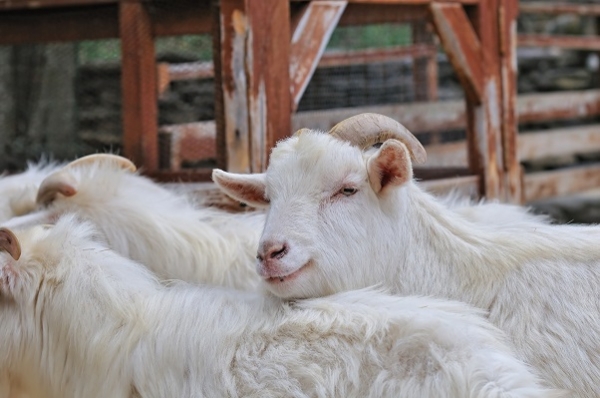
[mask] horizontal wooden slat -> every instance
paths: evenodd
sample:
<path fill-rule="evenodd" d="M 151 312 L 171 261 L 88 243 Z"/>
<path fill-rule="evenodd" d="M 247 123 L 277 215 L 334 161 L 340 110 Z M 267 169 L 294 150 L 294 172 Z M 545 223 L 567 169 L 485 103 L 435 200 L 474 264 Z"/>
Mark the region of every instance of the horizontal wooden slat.
<path fill-rule="evenodd" d="M 360 50 L 354 51 L 330 51 L 324 54 L 318 65 L 321 68 L 365 64 L 388 62 L 404 59 L 414 59 L 434 56 L 437 52 L 437 46 L 429 44 L 416 44 L 414 45 L 402 46 L 389 48 Z"/>
<path fill-rule="evenodd" d="M 518 157 L 520 161 L 537 159 L 549 157 L 600 152 L 600 124 L 555 129 L 539 132 L 522 133 L 518 137 Z M 428 161 L 425 165 L 431 167 L 460 167 L 467 164 L 466 141 L 458 141 L 445 144 L 427 146 Z"/>
<path fill-rule="evenodd" d="M 49 8 L 71 6 L 92 6 L 100 4 L 112 3 L 114 4 L 119 2 L 119 0 L 40 0 L 5 0 L 0 2 L 0 13 L 2 10 L 25 9 L 32 9 Z"/>
<path fill-rule="evenodd" d="M 0 45 L 34 43 L 108 39 L 119 37 L 118 9 L 116 4 L 100 4 L 100 5 L 81 7 L 45 8 L 30 10 L 20 10 L 0 12 Z M 211 33 L 212 25 L 211 14 L 207 4 L 200 2 L 193 3 L 187 1 L 152 14 L 152 22 L 155 36 L 167 36 L 189 34 L 200 34 Z"/>
<path fill-rule="evenodd" d="M 548 130 L 548 131 L 525 134 L 520 134 L 518 138 L 518 155 L 520 160 L 530 160 L 553 156 L 562 156 L 574 154 L 582 154 L 596 152 L 600 151 L 600 124 L 581 126 Z"/>
<path fill-rule="evenodd" d="M 333 51 L 327 52 L 319 59 L 318 66 L 321 68 L 345 66 L 362 64 L 397 61 L 403 59 L 415 59 L 428 57 L 436 55 L 437 47 L 433 45 L 423 44 L 413 45 L 374 50 L 340 51 Z M 160 63 L 157 66 L 161 80 L 159 84 L 162 88 L 160 92 L 164 91 L 171 81 L 189 80 L 198 79 L 206 79 L 214 77 L 214 66 L 211 60 L 199 62 L 180 63 L 176 64 Z M 291 67 L 290 73 L 294 72 Z"/>
<path fill-rule="evenodd" d="M 370 112 L 384 114 L 399 121 L 413 133 L 418 133 L 426 131 L 438 131 L 464 128 L 466 123 L 465 114 L 465 106 L 463 101 L 440 101 L 438 102 L 427 102 L 347 108 L 302 112 L 295 114 L 292 119 L 292 126 L 294 131 L 304 127 L 315 129 L 328 130 L 342 120 L 358 114 Z"/>
<path fill-rule="evenodd" d="M 427 20 L 430 18 L 426 4 L 420 5 L 388 4 L 373 4 L 349 3 L 339 21 L 338 26 L 350 26 L 370 24 L 393 23 L 403 23 Z"/>
<path fill-rule="evenodd" d="M 600 51 L 600 36 L 586 36 L 564 35 L 549 35 L 527 34 L 518 34 L 517 45 L 520 47 L 553 47 L 567 49 L 571 49 L 595 51 Z"/>
<path fill-rule="evenodd" d="M 575 118 L 583 118 L 600 115 L 600 90 L 595 90 L 583 90 L 548 93 L 519 95 L 517 99 L 518 117 L 519 123 L 523 123 L 556 120 L 563 120 Z"/>
<path fill-rule="evenodd" d="M 344 108 L 304 112 L 293 115 L 293 131 L 303 127 L 317 129 L 328 130 L 341 120 L 361 113 L 370 112 L 383 114 L 402 122 L 408 129 L 417 134 L 426 131 L 444 131 L 465 128 L 465 106 L 463 101 L 452 101 L 429 102 Z M 580 118 L 585 118 L 600 115 L 600 90 L 578 90 L 552 93 L 542 93 L 519 95 L 517 99 L 518 123 L 523 123 Z"/>
<path fill-rule="evenodd" d="M 524 177 L 524 191 L 525 201 L 528 202 L 539 200 L 551 197 L 567 195 L 600 187 L 600 165 L 594 164 L 595 165 L 581 166 L 551 171 L 549 171 L 527 174 Z"/>
<path fill-rule="evenodd" d="M 521 2 L 519 5 L 519 10 L 521 14 L 530 13 L 559 14 L 570 13 L 587 16 L 596 15 L 600 15 L 600 5 L 596 4 L 575 4 L 567 3 L 545 2 Z"/>
<path fill-rule="evenodd" d="M 214 120 L 213 121 L 199 122 L 168 126 L 161 126 L 159 129 L 159 134 L 166 135 L 170 137 L 170 169 L 177 172 L 184 161 L 195 162 L 203 160 L 216 158 L 216 128 Z"/>

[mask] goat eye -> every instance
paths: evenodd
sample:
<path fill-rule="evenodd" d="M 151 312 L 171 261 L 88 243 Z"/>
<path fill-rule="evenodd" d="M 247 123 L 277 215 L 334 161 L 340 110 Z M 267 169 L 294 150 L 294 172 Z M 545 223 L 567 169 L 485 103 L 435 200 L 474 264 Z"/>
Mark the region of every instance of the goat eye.
<path fill-rule="evenodd" d="M 340 191 L 343 195 L 347 196 L 351 196 L 355 194 L 358 190 L 355 188 L 349 187 L 345 187 Z"/>

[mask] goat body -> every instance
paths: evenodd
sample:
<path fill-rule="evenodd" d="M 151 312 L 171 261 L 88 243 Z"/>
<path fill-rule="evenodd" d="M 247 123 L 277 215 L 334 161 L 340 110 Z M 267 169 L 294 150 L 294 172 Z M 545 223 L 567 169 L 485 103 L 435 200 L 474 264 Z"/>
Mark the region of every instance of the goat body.
<path fill-rule="evenodd" d="M 3 242 L 20 242 L 21 254 L 0 254 L 0 325 L 1 341 L 0 360 L 24 386 L 28 386 L 50 398 L 87 397 L 201 397 L 205 396 L 288 397 L 534 397 L 555 396 L 558 392 L 543 388 L 525 364 L 515 358 L 503 340 L 503 335 L 483 318 L 480 312 L 457 302 L 415 297 L 400 298 L 371 290 L 347 292 L 324 298 L 286 303 L 274 297 L 216 287 L 191 286 L 181 283 L 165 287 L 144 267 L 109 250 L 100 243 L 91 224 L 77 222 L 74 217 L 64 216 L 54 227 L 40 226 L 18 232 Z"/>

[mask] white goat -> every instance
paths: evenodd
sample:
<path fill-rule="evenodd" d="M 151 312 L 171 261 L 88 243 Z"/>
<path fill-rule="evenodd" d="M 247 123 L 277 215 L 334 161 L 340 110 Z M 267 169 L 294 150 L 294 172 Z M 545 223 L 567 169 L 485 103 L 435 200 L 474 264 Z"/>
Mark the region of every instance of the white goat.
<path fill-rule="evenodd" d="M 224 190 L 237 199 L 258 205 L 270 205 L 259 251 L 258 271 L 271 293 L 285 298 L 314 297 L 381 283 L 397 294 L 424 294 L 464 301 L 489 311 L 489 319 L 509 335 L 522 359 L 539 369 L 542 375 L 557 387 L 575 391 L 583 397 L 600 397 L 600 226 L 549 225 L 528 218 L 519 222 L 487 224 L 470 220 L 421 189 L 412 180 L 411 157 L 417 161 L 425 160 L 425 151 L 415 137 L 397 122 L 379 115 L 365 114 L 343 121 L 328 134 L 306 131 L 279 143 L 273 151 L 266 174 L 238 175 L 215 170 L 212 178 Z"/>
<path fill-rule="evenodd" d="M 83 219 L 92 221 L 100 231 L 111 249 L 147 266 L 162 279 L 180 279 L 186 281 L 222 285 L 247 290 L 255 290 L 261 281 L 255 271 L 255 258 L 261 231 L 264 224 L 264 212 L 252 212 L 241 214 L 233 214 L 217 209 L 195 207 L 188 196 L 175 193 L 134 172 L 135 166 L 125 158 L 107 154 L 82 157 L 50 175 L 42 182 L 37 197 L 38 203 L 44 207 L 41 211 L 15 218 L 3 224 L 8 227 L 17 228 L 38 224 L 52 223 L 64 213 L 73 212 Z"/>
<path fill-rule="evenodd" d="M 325 298 L 286 303 L 274 297 L 216 287 L 201 287 L 180 283 L 165 288 L 144 267 L 106 248 L 98 239 L 91 223 L 81 223 L 73 216 L 64 216 L 53 226 L 39 226 L 15 233 L 3 227 L 0 231 L 0 272 L 0 329 L 2 345 L 0 360 L 23 386 L 32 386 L 32 397 L 43 391 L 46 397 L 112 397 L 200 397 L 205 396 L 288 397 L 532 397 L 555 396 L 558 392 L 545 389 L 525 364 L 514 358 L 501 333 L 481 316 L 480 312 L 461 303 L 417 297 L 400 298 L 369 290 L 348 292 Z"/>
<path fill-rule="evenodd" d="M 20 173 L 0 177 L 0 223 L 15 217 L 30 213 L 36 209 L 36 197 L 40 183 L 50 174 L 62 166 L 56 163 L 43 160 L 38 163 L 28 163 L 27 169 Z"/>

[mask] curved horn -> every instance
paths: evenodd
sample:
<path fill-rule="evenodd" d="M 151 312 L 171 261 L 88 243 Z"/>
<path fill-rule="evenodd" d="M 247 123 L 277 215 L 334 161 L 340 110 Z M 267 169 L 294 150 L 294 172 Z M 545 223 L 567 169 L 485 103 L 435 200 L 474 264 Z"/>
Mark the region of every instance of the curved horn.
<path fill-rule="evenodd" d="M 0 251 L 5 251 L 9 253 L 14 260 L 18 260 L 21 255 L 21 249 L 19 241 L 16 237 L 12 231 L 6 228 L 0 228 Z"/>
<path fill-rule="evenodd" d="M 66 169 L 62 169 L 51 174 L 43 180 L 39 187 L 36 199 L 36 203 L 44 205 L 47 205 L 53 201 L 58 193 L 68 197 L 75 195 L 77 192 L 75 179 Z"/>
<path fill-rule="evenodd" d="M 424 163 L 427 157 L 425 149 L 414 135 L 400 123 L 386 116 L 372 113 L 364 113 L 349 118 L 342 121 L 333 127 L 328 133 L 342 140 L 347 141 L 363 150 L 377 143 L 383 143 L 385 140 L 393 138 L 398 140 L 405 144 L 409 151 L 414 162 L 419 163 Z"/>
<path fill-rule="evenodd" d="M 113 162 L 123 169 L 127 170 L 131 172 L 136 172 L 136 166 L 127 158 L 112 154 L 92 154 L 80 158 L 73 161 L 67 164 L 64 168 L 69 168 L 82 165 L 93 164 L 99 162 Z"/>

